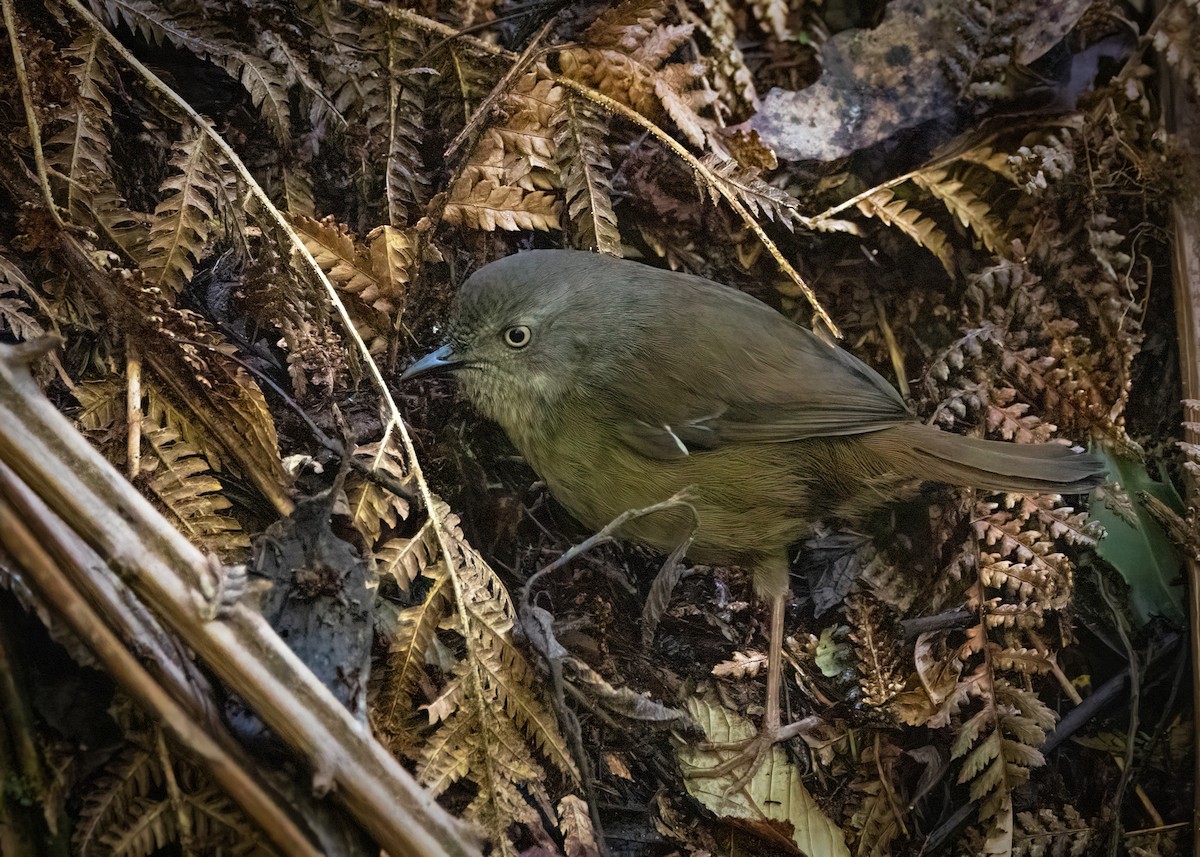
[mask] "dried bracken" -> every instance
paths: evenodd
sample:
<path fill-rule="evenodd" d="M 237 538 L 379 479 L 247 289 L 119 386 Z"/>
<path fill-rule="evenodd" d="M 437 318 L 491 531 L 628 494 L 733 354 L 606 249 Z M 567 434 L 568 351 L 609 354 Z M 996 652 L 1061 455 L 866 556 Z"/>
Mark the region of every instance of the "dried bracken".
<path fill-rule="evenodd" d="M 946 430 L 1020 443 L 1095 443 L 1141 472 L 1092 498 L 1171 563 L 1198 554 L 1185 509 L 1142 496 L 1164 461 L 1197 487 L 1200 450 L 1171 444 L 1178 422 L 1170 366 L 1166 205 L 1179 156 L 1161 132 L 1155 61 L 1200 96 L 1200 14 L 1193 0 L 1167 2 L 1153 19 L 1122 3 L 929 3 L 953 45 L 874 45 L 901 93 L 935 71 L 956 114 L 850 146 L 836 162 L 785 163 L 753 123 L 762 92 L 815 82 L 829 12 L 822 4 L 768 0 L 632 0 L 562 4 L 316 0 L 255 5 L 171 0 L 3 1 L 8 52 L 0 51 L 0 194 L 0 344 L 59 334 L 66 345 L 34 370 L 48 396 L 179 532 L 212 556 L 214 580 L 241 580 L 253 536 L 291 512 L 300 496 L 333 487 L 329 536 L 374 569 L 374 655 L 369 683 L 362 663 L 333 666 L 380 742 L 498 854 L 601 854 L 607 832 L 666 837 L 688 852 L 916 855 L 954 844 L 962 854 L 1083 855 L 1124 840 L 1129 853 L 1173 853 L 1191 809 L 1140 770 L 1185 772 L 1189 726 L 1175 692 L 1138 655 L 1174 634 L 1149 613 L 1182 616 L 1173 567 L 1152 566 L 1154 596 L 1112 597 L 1123 569 L 1097 546 L 1103 533 L 1082 499 L 929 488 L 865 521 L 827 521 L 798 555 L 786 650 L 795 741 L 771 751 L 767 776 L 696 778 L 729 750 L 700 743 L 695 719 L 715 738 L 743 738 L 761 701 L 765 640 L 740 571 L 672 569 L 644 612 L 610 553 L 595 553 L 518 599 L 508 594 L 578 540 L 487 428 L 470 422 L 436 386 L 403 389 L 404 422 L 386 380 L 442 335 L 453 283 L 487 260 L 527 246 L 573 246 L 711 276 L 773 302 L 796 320 L 829 330 L 900 386 L 920 416 Z M 39 747 L 21 782 L 85 854 L 275 852 L 281 840 L 239 811 L 206 771 L 119 695 L 116 748 L 84 777 L 72 732 L 48 742 L 46 691 L 27 721 L 0 728 L 0 762 L 10 744 Z M 0 668 L 40 646 L 98 664 L 23 577 L 19 558 L 0 533 Z M 1096 734 L 1048 753 L 1047 734 L 1085 704 L 1088 682 L 1122 682 L 1131 661 L 1133 720 L 1070 725 Z M 867 4 L 845 41 L 864 43 L 913 18 L 913 3 Z M 337 593 L 337 568 L 298 568 L 299 593 Z M 36 646 L 1 632 L 14 616 L 51 634 Z M 1165 705 L 1161 724 L 1136 720 L 1142 691 Z M 328 782 L 327 748 L 308 748 L 319 786 Z M 201 686 L 211 720 L 225 701 Z M 0 849 L 11 804 L 0 794 Z M 625 568 L 659 566 L 630 550 Z M 209 623 L 224 610 L 196 595 Z M 712 812 L 679 800 L 686 785 Z M 120 557 L 106 571 L 125 593 Z M 821 130 L 822 116 L 783 116 Z"/>

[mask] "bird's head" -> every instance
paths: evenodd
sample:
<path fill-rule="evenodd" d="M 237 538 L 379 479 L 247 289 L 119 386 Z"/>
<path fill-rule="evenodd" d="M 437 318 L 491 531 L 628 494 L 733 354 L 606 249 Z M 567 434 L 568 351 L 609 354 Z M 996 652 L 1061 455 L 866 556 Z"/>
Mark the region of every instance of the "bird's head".
<path fill-rule="evenodd" d="M 630 348 L 630 315 L 621 291 L 606 274 L 608 258 L 577 251 L 527 251 L 493 262 L 475 272 L 463 285 L 456 300 L 445 344 L 407 368 L 400 381 L 437 373 L 453 373 L 471 403 L 511 433 L 520 433 L 534 422 L 552 417 L 565 397 L 600 387 L 621 365 Z"/>

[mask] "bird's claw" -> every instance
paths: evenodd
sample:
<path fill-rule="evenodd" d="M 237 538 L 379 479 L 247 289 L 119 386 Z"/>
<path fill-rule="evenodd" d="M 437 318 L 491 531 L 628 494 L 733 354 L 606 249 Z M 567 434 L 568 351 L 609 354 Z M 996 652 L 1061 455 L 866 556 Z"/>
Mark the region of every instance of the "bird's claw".
<path fill-rule="evenodd" d="M 758 773 L 775 744 L 789 740 L 802 732 L 805 727 L 804 721 L 798 721 L 782 726 L 769 727 L 765 725 L 757 734 L 748 738 L 729 742 L 704 742 L 700 748 L 707 752 L 723 753 L 732 751 L 734 755 L 712 767 L 696 768 L 689 771 L 687 775 L 692 778 L 703 779 L 728 777 L 740 771 L 725 790 L 729 794 L 745 789 Z"/>

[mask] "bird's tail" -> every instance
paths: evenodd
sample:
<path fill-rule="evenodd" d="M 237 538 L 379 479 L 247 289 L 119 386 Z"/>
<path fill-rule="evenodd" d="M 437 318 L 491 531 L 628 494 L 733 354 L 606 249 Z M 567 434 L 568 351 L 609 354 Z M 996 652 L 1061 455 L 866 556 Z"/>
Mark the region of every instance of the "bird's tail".
<path fill-rule="evenodd" d="M 976 439 L 950 433 L 919 423 L 908 423 L 861 437 L 899 470 L 915 478 L 995 491 L 1072 493 L 1085 493 L 1105 480 L 1105 467 L 1097 457 L 1084 453 L 1077 453 L 1064 446 L 1051 444 L 1024 444 Z"/>

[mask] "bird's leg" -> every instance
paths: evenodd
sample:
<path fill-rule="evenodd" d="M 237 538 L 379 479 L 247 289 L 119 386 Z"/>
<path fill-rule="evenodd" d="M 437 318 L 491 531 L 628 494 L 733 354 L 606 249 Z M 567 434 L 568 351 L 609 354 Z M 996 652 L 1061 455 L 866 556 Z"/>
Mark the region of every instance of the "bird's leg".
<path fill-rule="evenodd" d="M 720 777 L 745 769 L 741 776 L 732 784 L 730 791 L 736 791 L 746 786 L 758 771 L 774 744 L 791 739 L 805 727 L 803 720 L 782 726 L 782 651 L 784 635 L 784 623 L 787 589 L 771 597 L 771 613 L 769 633 L 767 692 L 763 722 L 757 735 L 743 741 L 707 745 L 716 750 L 729 749 L 738 750 L 734 756 L 713 767 L 689 771 L 688 776 L 700 778 Z"/>
<path fill-rule="evenodd" d="M 786 599 L 786 591 L 772 597 L 769 636 L 767 684 L 764 718 L 760 734 L 766 733 L 773 736 L 779 733 L 781 724 L 782 664 L 782 655 Z"/>

